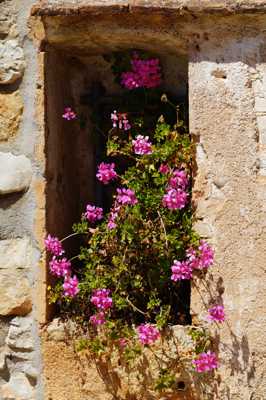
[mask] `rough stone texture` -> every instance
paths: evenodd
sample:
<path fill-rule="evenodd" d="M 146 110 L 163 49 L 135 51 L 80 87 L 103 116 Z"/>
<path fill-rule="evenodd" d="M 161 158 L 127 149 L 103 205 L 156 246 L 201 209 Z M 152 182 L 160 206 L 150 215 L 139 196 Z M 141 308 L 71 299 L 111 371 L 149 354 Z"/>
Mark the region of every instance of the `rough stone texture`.
<path fill-rule="evenodd" d="M 265 274 L 266 252 L 265 197 L 266 183 L 259 175 L 259 142 L 264 140 L 264 124 L 258 113 L 264 113 L 263 94 L 262 88 L 265 80 L 265 56 L 264 37 L 243 37 L 240 43 L 232 37 L 225 48 L 219 37 L 212 35 L 209 42 L 199 42 L 200 52 L 193 52 L 189 70 L 190 104 L 190 127 L 198 146 L 197 169 L 195 177 L 194 196 L 198 217 L 211 228 L 210 240 L 214 245 L 216 256 L 215 267 L 208 273 L 206 286 L 196 282 L 192 292 L 192 312 L 196 320 L 210 301 L 223 301 L 226 309 L 227 321 L 218 338 L 221 362 L 219 373 L 221 380 L 213 399 L 264 399 L 266 390 L 262 377 L 265 372 L 265 336 L 266 322 L 264 316 L 265 304 Z M 223 70 L 223 76 L 212 73 L 218 69 Z"/>
<path fill-rule="evenodd" d="M 0 271 L 0 290 L 1 294 L 0 311 L 0 315 L 24 315 L 29 313 L 32 309 L 31 290 L 29 279 L 27 277 L 27 269 L 29 268 L 31 259 L 31 248 L 28 239 L 14 239 L 12 240 L 4 240 L 0 241 L 0 252 L 1 256 Z"/>
<path fill-rule="evenodd" d="M 80 337 L 73 329 L 73 323 L 69 331 L 69 324 L 64 324 L 57 319 L 44 330 L 42 336 L 42 343 L 44 366 L 45 399 L 68 400 L 90 399 L 97 400 L 112 400 L 116 399 L 123 400 L 189 400 L 201 398 L 200 386 L 197 386 L 197 378 L 192 384 L 190 373 L 185 370 L 184 366 L 180 369 L 177 362 L 175 369 L 177 383 L 183 382 L 186 390 L 170 390 L 163 394 L 156 393 L 153 389 L 152 379 L 156 379 L 159 371 L 155 356 L 167 364 L 178 353 L 181 358 L 183 353 L 187 356 L 191 348 L 191 338 L 186 334 L 187 328 L 180 326 L 173 327 L 171 340 L 165 339 L 162 348 L 160 341 L 153 347 L 153 351 L 145 349 L 143 359 L 139 360 L 140 367 L 131 369 L 130 375 L 126 366 L 122 361 L 118 362 L 119 354 L 114 350 L 108 359 L 104 357 L 98 362 L 86 351 L 77 354 L 74 349 L 75 343 Z M 48 332 L 53 331 L 53 336 Z M 75 386 L 71 386 L 74 380 Z M 58 331 L 58 336 L 54 334 Z M 182 342 L 182 351 L 180 344 Z"/>
<path fill-rule="evenodd" d="M 16 156 L 11 153 L 0 153 L 0 195 L 3 195 L 11 193 L 27 190 L 31 182 L 32 176 L 32 170 L 31 163 L 29 159 L 23 155 Z"/>
<path fill-rule="evenodd" d="M 34 348 L 32 333 L 32 326 L 33 322 L 31 317 L 21 318 L 23 317 L 17 317 L 12 320 L 6 341 L 6 343 L 9 347 L 17 350 L 18 351 L 32 351 Z"/>
<path fill-rule="evenodd" d="M 0 84 L 10 84 L 15 82 L 22 77 L 25 67 L 25 62 L 23 50 L 20 46 L 17 40 L 12 39 L 14 40 L 0 41 Z"/>
<path fill-rule="evenodd" d="M 0 93 L 0 142 L 8 139 L 14 137 L 17 133 L 20 123 L 23 110 L 23 103 L 21 95 L 19 91 L 8 93 Z"/>
<path fill-rule="evenodd" d="M 33 390 L 27 378 L 23 373 L 19 372 L 13 375 L 12 374 L 10 381 L 2 386 L 0 389 L 0 395 L 2 400 L 33 400 L 34 396 Z"/>
<path fill-rule="evenodd" d="M 181 12 L 182 14 L 187 12 L 198 13 L 206 12 L 213 13 L 232 13 L 255 12 L 264 12 L 266 5 L 266 0 L 169 0 L 165 1 L 161 0 L 157 0 L 150 3 L 144 0 L 107 0 L 96 0 L 41 0 L 33 7 L 33 14 L 38 15 L 63 15 L 75 13 L 85 13 L 90 12 L 90 9 L 94 7 L 108 7 L 112 9 L 119 8 L 132 9 L 140 7 L 146 8 L 172 10 Z"/>

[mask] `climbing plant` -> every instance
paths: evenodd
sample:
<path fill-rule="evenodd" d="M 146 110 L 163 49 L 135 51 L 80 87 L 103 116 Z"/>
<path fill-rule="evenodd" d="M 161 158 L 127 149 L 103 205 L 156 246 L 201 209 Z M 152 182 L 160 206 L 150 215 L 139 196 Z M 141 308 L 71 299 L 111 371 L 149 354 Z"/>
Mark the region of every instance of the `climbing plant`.
<path fill-rule="evenodd" d="M 143 349 L 159 342 L 167 327 L 177 324 L 187 324 L 191 323 L 189 310 L 190 282 L 195 274 L 204 279 L 204 272 L 213 265 L 214 253 L 212 247 L 193 230 L 193 211 L 191 205 L 191 184 L 193 149 L 190 136 L 182 117 L 182 110 L 170 95 L 163 92 L 163 73 L 159 59 L 142 52 L 126 52 L 112 55 L 114 76 L 123 90 L 119 109 L 115 109 L 108 117 L 109 129 L 104 133 L 106 138 L 106 150 L 97 169 L 97 179 L 104 187 L 111 186 L 112 203 L 107 213 L 97 204 L 88 204 L 79 222 L 73 225 L 73 235 L 81 235 L 83 242 L 74 264 L 66 256 L 62 241 L 50 235 L 45 240 L 46 248 L 51 254 L 49 265 L 50 273 L 58 278 L 50 293 L 51 301 L 60 304 L 61 309 L 77 321 L 86 330 L 88 337 L 79 342 L 79 349 L 86 348 L 99 357 L 115 346 L 119 349 L 121 357 L 128 361 L 141 355 Z M 193 327 L 189 332 L 195 344 L 194 353 L 190 354 L 192 368 L 199 373 L 214 370 L 218 364 L 217 357 L 211 346 L 211 341 L 206 330 Z M 175 382 L 170 370 L 162 370 L 154 386 L 159 390 L 169 387 Z M 220 304 L 214 304 L 208 310 L 208 319 L 219 323 L 224 321 L 224 307 Z M 77 114 L 68 106 L 62 116 L 68 121 L 78 118 Z M 105 115 L 96 115 L 97 131 L 103 130 Z"/>

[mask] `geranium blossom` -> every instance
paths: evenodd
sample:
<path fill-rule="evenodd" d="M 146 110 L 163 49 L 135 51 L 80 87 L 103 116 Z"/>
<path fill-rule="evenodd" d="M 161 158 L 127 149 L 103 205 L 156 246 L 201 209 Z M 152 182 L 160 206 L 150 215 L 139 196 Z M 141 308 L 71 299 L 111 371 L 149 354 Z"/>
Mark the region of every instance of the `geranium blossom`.
<path fill-rule="evenodd" d="M 64 110 L 64 114 L 61 116 L 65 119 L 69 121 L 70 120 L 72 120 L 76 118 L 76 114 L 70 107 L 66 107 Z"/>
<path fill-rule="evenodd" d="M 201 239 L 199 249 L 200 255 L 200 259 L 199 268 L 207 268 L 213 264 L 214 258 L 214 252 L 210 245 L 205 241 Z"/>
<path fill-rule="evenodd" d="M 171 268 L 172 271 L 171 280 L 176 281 L 180 280 L 184 280 L 191 279 L 192 275 L 192 269 L 190 265 L 187 261 L 181 261 L 174 260 L 174 262 Z"/>
<path fill-rule="evenodd" d="M 148 345 L 153 344 L 156 340 L 160 338 L 160 333 L 158 329 L 154 326 L 148 323 L 144 324 L 141 324 L 141 325 L 137 327 L 138 337 L 140 341 L 143 345 Z"/>
<path fill-rule="evenodd" d="M 131 63 L 132 71 L 128 71 L 121 74 L 121 84 L 125 87 L 130 90 L 143 87 L 146 88 L 155 88 L 161 84 L 161 71 L 159 63 L 159 59 L 150 59 L 144 60 L 140 59 L 137 53 L 134 53 Z"/>
<path fill-rule="evenodd" d="M 93 223 L 97 221 L 97 220 L 101 220 L 103 217 L 103 209 L 99 207 L 98 207 L 88 204 L 86 208 L 85 216 L 89 222 Z"/>
<path fill-rule="evenodd" d="M 121 210 L 121 205 L 117 203 L 117 201 L 116 200 L 111 210 L 108 218 L 108 225 L 107 223 L 108 229 L 115 229 L 117 225 L 116 222 L 116 220 L 119 214 L 120 208 Z"/>
<path fill-rule="evenodd" d="M 209 315 L 208 316 L 209 320 L 219 322 L 219 323 L 224 322 L 225 318 L 224 306 L 220 305 L 216 305 L 208 309 L 208 310 Z"/>
<path fill-rule="evenodd" d="M 97 309 L 106 311 L 107 310 L 112 307 L 112 298 L 108 295 L 110 294 L 110 290 L 106 289 L 96 289 L 98 290 L 94 290 L 92 294 L 91 301 L 97 308 Z"/>
<path fill-rule="evenodd" d="M 199 355 L 194 361 L 193 359 L 193 363 L 195 367 L 197 372 L 205 372 L 210 371 L 217 368 L 218 367 L 218 363 L 217 359 L 216 354 L 210 351 L 206 352 L 204 352 L 200 354 Z"/>
<path fill-rule="evenodd" d="M 74 297 L 78 294 L 79 290 L 78 285 L 79 282 L 77 277 L 75 275 L 72 277 L 68 275 L 66 275 L 64 281 L 63 286 L 64 292 L 64 296 L 70 297 Z"/>
<path fill-rule="evenodd" d="M 135 194 L 134 190 L 130 189 L 122 188 L 118 188 L 117 190 L 117 194 L 116 199 L 117 203 L 119 203 L 123 205 L 134 205 L 138 203 L 138 201 L 135 195 Z"/>
<path fill-rule="evenodd" d="M 59 256 L 63 254 L 64 252 L 63 248 L 61 243 L 57 237 L 52 237 L 49 233 L 47 237 L 45 240 L 45 246 L 47 250 L 51 253 L 56 256 Z"/>
<path fill-rule="evenodd" d="M 66 258 L 58 259 L 57 259 L 54 255 L 52 259 L 49 263 L 49 268 L 51 273 L 56 276 L 59 277 L 65 276 L 69 274 L 71 270 L 71 263 Z"/>
<path fill-rule="evenodd" d="M 180 209 L 184 208 L 187 202 L 188 194 L 181 189 L 168 189 L 166 194 L 163 196 L 163 200 L 162 200 L 164 207 L 166 207 L 169 209 L 175 210 L 176 209 Z"/>
<path fill-rule="evenodd" d="M 192 269 L 202 269 L 210 267 L 213 264 L 214 260 L 214 252 L 210 245 L 205 241 L 201 240 L 199 245 L 198 250 L 192 249 L 194 248 L 189 248 L 186 253 L 189 262 Z"/>
<path fill-rule="evenodd" d="M 178 189 L 179 188 L 185 191 L 188 185 L 188 178 L 186 172 L 183 170 L 174 170 L 169 180 L 169 186 L 174 189 Z"/>
<path fill-rule="evenodd" d="M 135 153 L 135 154 L 142 155 L 147 155 L 152 153 L 152 147 L 151 149 L 152 144 L 149 141 L 149 137 L 147 136 L 145 137 L 141 135 L 138 135 L 135 140 L 132 141 L 133 149 Z"/>
<path fill-rule="evenodd" d="M 90 318 L 90 321 L 93 325 L 98 326 L 102 325 L 106 323 L 105 313 L 102 311 L 98 313 L 94 315 L 93 314 Z"/>
<path fill-rule="evenodd" d="M 111 112 L 111 118 L 113 126 L 113 128 L 117 128 L 122 129 L 126 131 L 130 129 L 131 127 L 127 115 L 127 113 L 117 113 L 116 109 L 112 114 Z"/>
<path fill-rule="evenodd" d="M 163 174 L 168 174 L 170 171 L 170 167 L 166 164 L 161 164 L 160 169 L 159 167 L 159 172 Z"/>
<path fill-rule="evenodd" d="M 114 163 L 106 163 L 102 162 L 98 167 L 98 172 L 96 175 L 96 176 L 102 183 L 107 184 L 111 181 L 117 178 L 117 174 L 115 170 L 114 171 L 115 165 Z"/>

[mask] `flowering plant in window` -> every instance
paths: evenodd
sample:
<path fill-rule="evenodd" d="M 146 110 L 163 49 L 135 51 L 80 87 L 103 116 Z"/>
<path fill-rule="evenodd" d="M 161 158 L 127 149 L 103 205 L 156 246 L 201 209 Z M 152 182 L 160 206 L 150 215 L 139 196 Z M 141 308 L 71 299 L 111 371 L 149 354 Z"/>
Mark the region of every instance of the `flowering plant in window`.
<path fill-rule="evenodd" d="M 110 129 L 107 133 L 106 152 L 97 168 L 96 177 L 104 190 L 109 184 L 113 189 L 112 203 L 108 211 L 104 213 L 104 204 L 88 204 L 82 216 L 82 221 L 74 225 L 74 234 L 83 235 L 84 241 L 77 257 L 80 263 L 73 266 L 59 240 L 49 235 L 45 241 L 46 249 L 51 253 L 50 272 L 59 279 L 54 292 L 54 299 L 67 307 L 71 311 L 71 304 L 76 309 L 74 314 L 88 330 L 89 348 L 101 354 L 110 346 L 117 349 L 125 358 L 133 352 L 137 353 L 146 347 L 158 345 L 168 326 L 190 323 L 189 302 L 190 283 L 195 276 L 204 275 L 214 262 L 214 251 L 211 245 L 197 235 L 193 229 L 193 211 L 191 205 L 192 146 L 189 133 L 179 120 L 169 122 L 160 114 L 161 98 L 162 71 L 158 57 L 141 59 L 140 54 L 134 53 L 126 70 L 120 71 L 119 80 L 129 98 L 138 99 L 133 105 L 133 111 L 112 111 L 108 116 Z M 218 367 L 217 356 L 211 347 L 209 339 L 194 327 L 191 335 L 196 344 L 194 354 L 190 354 L 190 369 L 196 373 L 208 372 Z M 213 323 L 225 321 L 223 305 L 215 305 L 208 309 L 208 320 Z M 174 382 L 164 372 L 159 379 L 161 388 L 162 382 Z"/>

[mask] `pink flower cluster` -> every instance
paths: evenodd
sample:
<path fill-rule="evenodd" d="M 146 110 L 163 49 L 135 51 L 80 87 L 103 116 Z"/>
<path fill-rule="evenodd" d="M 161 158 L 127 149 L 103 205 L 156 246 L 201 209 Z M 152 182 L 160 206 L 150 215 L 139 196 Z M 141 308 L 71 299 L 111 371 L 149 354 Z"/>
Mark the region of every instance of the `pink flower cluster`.
<path fill-rule="evenodd" d="M 122 73 L 121 78 L 121 84 L 125 87 L 130 90 L 138 88 L 153 88 L 158 87 L 161 83 L 161 69 L 159 63 L 159 59 L 150 59 L 144 60 L 140 59 L 137 53 L 134 53 L 133 57 L 131 60 L 132 71 Z"/>
<path fill-rule="evenodd" d="M 221 323 L 224 322 L 225 318 L 224 306 L 220 305 L 216 305 L 208 309 L 209 317 L 208 315 L 209 320 L 214 321 Z"/>
<path fill-rule="evenodd" d="M 119 214 L 120 208 L 121 210 L 121 205 L 116 202 L 118 201 L 115 201 L 113 206 L 110 212 L 108 220 L 108 225 L 107 223 L 108 229 L 110 229 L 111 230 L 116 228 L 117 224 L 116 225 L 116 220 Z"/>
<path fill-rule="evenodd" d="M 102 310 L 101 312 L 95 314 L 90 317 L 90 321 L 93 325 L 97 326 L 104 325 L 106 322 L 105 314 Z"/>
<path fill-rule="evenodd" d="M 66 107 L 64 111 L 64 114 L 61 116 L 65 119 L 69 121 L 70 120 L 76 119 L 76 114 L 70 107 Z"/>
<path fill-rule="evenodd" d="M 116 109 L 112 114 L 111 112 L 111 118 L 113 126 L 113 128 L 117 128 L 117 127 L 122 130 L 122 129 L 126 131 L 132 128 L 131 127 L 127 115 L 127 113 L 117 113 Z"/>
<path fill-rule="evenodd" d="M 112 307 L 112 298 L 108 295 L 110 294 L 110 290 L 108 289 L 98 289 L 92 292 L 91 302 L 96 306 L 98 310 L 103 310 L 105 311 Z"/>
<path fill-rule="evenodd" d="M 169 186 L 174 189 L 179 189 L 186 190 L 186 189 L 188 185 L 188 178 L 185 170 L 174 170 L 171 175 L 169 182 Z"/>
<path fill-rule="evenodd" d="M 118 188 L 117 190 L 117 194 L 112 208 L 110 212 L 107 225 L 109 230 L 115 229 L 117 225 L 116 220 L 123 205 L 134 205 L 138 203 L 138 201 L 135 195 L 135 192 L 131 189 L 122 188 Z"/>
<path fill-rule="evenodd" d="M 184 280 L 191 279 L 192 277 L 192 268 L 188 262 L 186 261 L 181 261 L 174 260 L 174 262 L 171 268 L 172 271 L 171 280 L 175 281 L 175 282 L 179 280 Z"/>
<path fill-rule="evenodd" d="M 138 201 L 135 195 L 135 194 L 134 190 L 130 189 L 122 188 L 118 188 L 117 190 L 117 194 L 116 199 L 117 203 L 121 204 L 122 205 L 134 205 L 138 203 Z"/>
<path fill-rule="evenodd" d="M 156 340 L 160 338 L 160 333 L 158 329 L 152 325 L 148 323 L 144 324 L 141 324 L 141 325 L 137 327 L 138 337 L 140 341 L 143 345 L 148 345 L 153 344 Z"/>
<path fill-rule="evenodd" d="M 198 250 L 191 248 L 186 251 L 187 260 L 183 261 L 179 261 L 175 260 L 171 268 L 172 273 L 171 280 L 175 281 L 187 279 L 192 279 L 192 274 L 194 269 L 202 269 L 207 268 L 213 264 L 214 256 L 214 251 L 207 242 L 201 240 Z"/>
<path fill-rule="evenodd" d="M 163 206 L 166 207 L 171 210 L 181 209 L 184 208 L 187 202 L 188 194 L 184 191 L 181 189 L 176 189 L 168 188 L 166 193 L 163 197 L 162 202 Z"/>
<path fill-rule="evenodd" d="M 199 355 L 194 361 L 193 359 L 193 363 L 195 367 L 197 372 L 205 372 L 210 371 L 217 368 L 218 367 L 218 363 L 217 359 L 216 354 L 210 351 L 206 352 L 204 352 L 200 354 Z"/>
<path fill-rule="evenodd" d="M 169 173 L 170 171 L 170 167 L 166 164 L 161 164 L 161 166 L 159 168 L 159 172 L 165 175 Z"/>
<path fill-rule="evenodd" d="M 145 155 L 152 154 L 152 147 L 151 149 L 152 144 L 149 141 L 149 137 L 147 136 L 145 137 L 141 135 L 138 135 L 135 140 L 132 141 L 134 153 L 140 155 Z"/>
<path fill-rule="evenodd" d="M 200 247 L 199 245 L 198 251 L 192 248 L 188 249 L 186 253 L 188 260 L 190 264 L 193 269 L 204 269 L 209 267 L 213 264 L 214 258 L 214 252 L 210 245 L 205 241 L 201 239 L 200 243 Z"/>
<path fill-rule="evenodd" d="M 74 275 L 72 278 L 70 275 L 66 275 L 64 281 L 63 286 L 64 292 L 64 296 L 70 297 L 74 297 L 78 294 L 79 290 L 78 285 L 79 282 L 77 277 Z"/>
<path fill-rule="evenodd" d="M 45 242 L 45 246 L 47 250 L 48 251 L 53 254 L 53 255 L 58 256 L 62 255 L 64 252 L 62 245 L 62 244 L 57 237 L 52 237 L 49 233 L 48 235 L 44 242 Z"/>
<path fill-rule="evenodd" d="M 112 164 L 102 162 L 98 167 L 98 172 L 96 175 L 96 176 L 100 182 L 101 181 L 103 184 L 107 184 L 111 181 L 117 178 L 117 174 L 115 170 L 114 171 L 115 165 L 114 163 L 110 163 Z"/>
<path fill-rule="evenodd" d="M 99 207 L 98 207 L 88 204 L 86 207 L 86 211 L 84 214 L 88 221 L 92 223 L 96 222 L 97 220 L 101 220 L 103 217 L 103 209 Z"/>
<path fill-rule="evenodd" d="M 54 275 L 58 277 L 63 277 L 70 274 L 71 270 L 71 263 L 65 258 L 57 259 L 54 255 L 52 259 L 49 263 L 50 272 Z"/>
<path fill-rule="evenodd" d="M 110 295 L 110 290 L 108 289 L 96 289 L 98 290 L 94 290 L 92 294 L 91 301 L 96 307 L 98 311 L 99 312 L 95 314 L 90 317 L 90 321 L 93 325 L 98 326 L 102 325 L 106 323 L 105 313 L 111 308 L 113 303 L 112 298 L 108 295 Z"/>
<path fill-rule="evenodd" d="M 162 202 L 164 206 L 171 210 L 180 209 L 184 208 L 187 202 L 188 196 L 187 192 L 185 191 L 188 185 L 188 179 L 185 170 L 174 170 L 171 175 L 169 180 L 169 184 L 166 190 L 166 194 L 163 197 Z M 160 167 L 160 172 L 165 173 L 169 172 L 167 164 Z"/>

